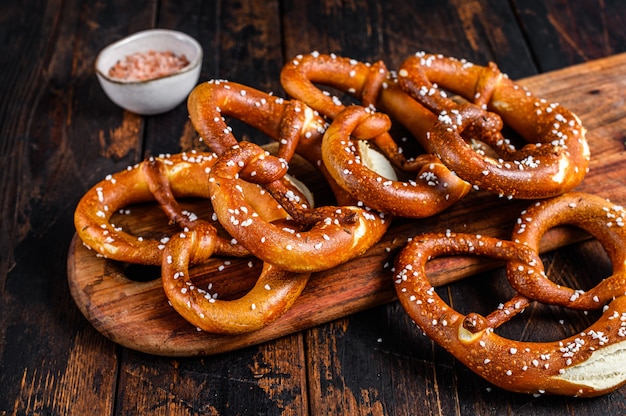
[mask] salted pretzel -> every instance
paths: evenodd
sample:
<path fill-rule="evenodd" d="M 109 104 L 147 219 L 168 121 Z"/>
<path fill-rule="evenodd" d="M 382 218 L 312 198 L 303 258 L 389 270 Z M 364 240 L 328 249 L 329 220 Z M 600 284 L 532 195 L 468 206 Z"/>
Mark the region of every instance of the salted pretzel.
<path fill-rule="evenodd" d="M 408 161 L 387 130 L 368 141 L 363 140 L 358 121 L 348 127 L 343 125 L 347 118 L 356 118 L 345 114 L 341 116 L 348 107 L 339 99 L 318 88 L 315 84 L 321 84 L 335 88 L 350 94 L 359 100 L 362 106 L 372 110 L 380 106 L 410 130 L 413 135 L 424 144 L 430 145 L 426 139 L 427 133 L 436 119 L 434 115 L 412 99 L 398 87 L 382 61 L 371 64 L 333 55 L 314 53 L 307 55 L 300 55 L 284 66 L 281 72 L 281 82 L 288 94 L 299 99 L 332 120 L 332 134 L 325 135 L 322 153 L 326 167 L 334 179 L 341 186 L 368 206 L 398 216 L 418 218 L 434 215 L 452 205 L 470 191 L 470 185 L 453 174 L 434 156 L 425 154 Z M 405 173 L 416 173 L 416 179 L 400 181 L 391 165 Z M 363 184 L 367 184 L 367 192 L 362 189 Z M 346 151 L 338 151 L 345 146 Z"/>
<path fill-rule="evenodd" d="M 321 149 L 321 142 L 328 123 L 314 110 L 297 100 L 287 100 L 241 84 L 224 80 L 210 80 L 195 87 L 190 94 L 187 102 L 190 118 L 194 127 L 211 150 L 220 155 L 238 142 L 224 118 L 226 116 L 239 120 L 253 127 L 279 143 L 277 156 L 289 162 L 296 152 L 316 168 L 327 180 L 339 204 L 347 203 L 353 199 L 334 182 L 322 162 Z"/>
<path fill-rule="evenodd" d="M 298 273 L 288 272 L 268 263 L 264 262 L 262 271 L 254 286 L 244 295 L 235 299 L 222 300 L 208 289 L 204 289 L 195 284 L 189 272 L 189 265 L 192 259 L 199 257 L 206 259 L 212 255 L 212 244 L 216 241 L 215 228 L 204 224 L 187 232 L 174 235 L 164 250 L 164 261 L 162 267 L 162 280 L 164 291 L 172 306 L 180 315 L 197 328 L 206 332 L 224 334 L 239 334 L 254 331 L 264 327 L 273 322 L 288 310 L 306 287 L 310 273 Z"/>
<path fill-rule="evenodd" d="M 248 332 L 261 328 L 281 316 L 295 301 L 306 285 L 310 274 L 288 272 L 266 263 L 254 287 L 240 298 L 225 301 L 206 296 L 207 292 L 194 285 L 188 272 L 189 263 L 201 263 L 216 255 L 229 256 L 249 256 L 250 252 L 234 240 L 221 237 L 213 224 L 180 207 L 175 198 L 194 197 L 209 199 L 208 175 L 218 157 L 214 153 L 192 152 L 149 159 L 124 171 L 111 175 L 88 191 L 78 204 L 75 214 L 75 223 L 78 234 L 85 244 L 107 258 L 125 262 L 161 266 L 163 287 L 170 302 L 180 315 L 198 328 L 209 332 L 229 334 Z M 133 236 L 110 223 L 111 214 L 129 205 L 156 200 L 171 222 L 181 225 L 182 231 L 158 240 Z M 263 219 L 269 222 L 283 220 L 289 216 L 274 199 L 258 185 L 238 180 L 236 185 L 247 201 Z"/>
<path fill-rule="evenodd" d="M 176 201 L 176 197 L 188 197 L 209 198 L 208 186 L 203 178 L 208 178 L 208 173 L 216 160 L 216 154 L 204 152 L 188 152 L 151 158 L 117 173 L 109 175 L 86 192 L 77 205 L 74 216 L 75 229 L 84 244 L 106 258 L 123 262 L 150 265 L 161 265 L 164 247 L 170 236 L 165 235 L 158 240 L 131 235 L 109 222 L 113 214 L 130 205 L 153 201 L 159 201 L 170 222 L 179 224 L 183 228 L 193 228 L 196 224 L 205 222 L 193 213 L 182 210 Z M 216 254 L 232 256 L 246 256 L 250 253 L 241 245 L 221 237 L 216 237 L 215 250 Z M 277 209 L 276 204 L 269 195 L 262 195 L 259 189 L 249 187 L 249 191 L 254 201 L 259 201 L 270 210 Z M 269 218 L 275 218 L 281 213 L 268 211 Z"/>
<path fill-rule="evenodd" d="M 250 176 L 250 171 L 261 165 L 281 164 L 280 159 L 268 154 L 259 146 L 249 142 L 241 142 L 225 152 L 218 160 L 211 171 L 209 182 L 209 189 L 216 214 L 223 227 L 257 257 L 288 271 L 301 272 L 313 272 L 332 268 L 362 254 L 380 239 L 388 227 L 389 222 L 384 215 L 364 208 L 352 206 L 325 206 L 316 208 L 298 216 L 302 220 L 279 223 L 270 223 L 264 220 L 246 200 L 237 184 L 239 177 L 258 181 L 258 175 Z M 279 181 L 262 184 L 266 187 L 279 186 Z"/>
<path fill-rule="evenodd" d="M 364 144 L 352 136 L 352 132 L 361 124 L 364 119 L 373 116 L 365 108 L 358 106 L 351 106 L 342 111 L 328 129 L 323 140 L 322 149 L 323 160 L 336 182 L 359 197 L 367 206 L 397 216 L 419 218 L 433 215 L 448 207 L 465 195 L 469 189 L 469 185 L 458 180 L 438 159 L 430 155 L 419 156 L 424 165 L 416 180 L 406 182 L 395 180 L 395 176 L 379 174 L 369 167 L 374 164 L 363 149 Z"/>
<path fill-rule="evenodd" d="M 495 385 L 511 391 L 537 394 L 546 393 L 586 397 L 599 395 L 615 390 L 626 383 L 626 371 L 623 365 L 626 354 L 626 284 L 624 276 L 624 247 L 626 235 L 623 225 L 625 213 L 621 208 L 589 195 L 574 194 L 564 196 L 532 208 L 523 214 L 523 218 L 534 218 L 530 222 L 526 220 L 514 232 L 515 242 L 466 234 L 426 234 L 415 238 L 400 252 L 395 265 L 395 283 L 399 300 L 408 314 L 424 332 L 476 373 Z M 485 317 L 473 312 L 463 316 L 443 301 L 429 282 L 424 268 L 428 261 L 439 256 L 456 255 L 486 256 L 506 261 L 508 274 L 514 273 L 518 288 L 530 279 L 547 280 L 537 251 L 539 238 L 549 228 L 566 223 L 582 227 L 597 237 L 607 250 L 614 266 L 613 275 L 591 290 L 589 296 L 582 292 L 556 288 L 551 284 L 531 285 L 531 290 L 524 289 L 494 312 Z M 532 302 L 536 294 L 539 301 L 569 307 L 602 308 L 603 312 L 598 320 L 580 333 L 559 341 L 545 342 L 526 342 L 510 340 L 496 334 L 493 330 L 524 310 Z M 548 294 L 536 293 L 534 286 L 544 289 Z M 565 293 L 571 294 L 570 299 L 563 299 Z M 585 299 L 578 304 L 576 298 Z"/>
<path fill-rule="evenodd" d="M 486 67 L 475 65 L 463 60 L 420 52 L 406 59 L 398 70 L 398 81 L 401 87 L 416 100 L 439 116 L 439 122 L 434 125 L 430 134 L 433 149 L 445 164 L 460 177 L 478 188 L 487 190 L 509 198 L 533 199 L 555 196 L 569 191 L 581 182 L 588 170 L 589 150 L 585 137 L 585 129 L 576 115 L 560 105 L 536 97 L 501 73 L 495 64 L 491 63 Z M 519 150 L 501 133 L 504 124 L 518 133 L 527 143 Z M 476 139 L 488 145 L 491 152 L 473 150 L 472 142 Z M 460 103 L 447 97 L 445 90 L 458 94 L 468 101 Z"/>

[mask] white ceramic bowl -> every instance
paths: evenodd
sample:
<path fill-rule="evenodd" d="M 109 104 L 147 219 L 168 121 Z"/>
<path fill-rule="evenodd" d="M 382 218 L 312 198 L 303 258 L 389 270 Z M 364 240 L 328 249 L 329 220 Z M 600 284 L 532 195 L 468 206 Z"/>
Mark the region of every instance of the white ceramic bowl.
<path fill-rule="evenodd" d="M 139 32 L 118 41 L 104 48 L 98 55 L 95 65 L 96 74 L 101 86 L 109 98 L 115 103 L 126 110 L 143 115 L 154 115 L 169 111 L 185 100 L 198 81 L 202 64 L 203 52 L 199 43 L 187 34 L 177 31 L 161 29 L 153 29 Z M 150 49 L 159 52 L 170 51 L 177 55 L 184 55 L 190 63 L 185 68 L 171 75 L 155 79 L 138 81 L 121 80 L 109 77 L 108 73 L 110 68 L 127 56 L 139 52 L 148 52 Z"/>

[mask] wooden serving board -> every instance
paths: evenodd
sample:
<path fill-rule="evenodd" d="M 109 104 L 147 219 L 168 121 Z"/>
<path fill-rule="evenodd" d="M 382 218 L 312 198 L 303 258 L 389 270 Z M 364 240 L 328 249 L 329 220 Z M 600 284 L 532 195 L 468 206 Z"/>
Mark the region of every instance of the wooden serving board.
<path fill-rule="evenodd" d="M 508 239 L 517 216 L 533 201 L 508 201 L 484 192 L 473 192 L 449 210 L 432 218 L 420 220 L 396 220 L 382 240 L 363 256 L 339 267 L 312 275 L 306 289 L 289 311 L 268 327 L 248 334 L 233 336 L 218 335 L 201 332 L 181 318 L 169 305 L 161 287 L 159 269 L 127 265 L 99 258 L 75 237 L 68 254 L 68 280 L 72 295 L 82 312 L 98 331 L 123 346 L 148 353 L 167 356 L 190 356 L 215 354 L 256 344 L 299 331 L 385 303 L 395 299 L 391 268 L 393 260 L 408 238 L 423 232 L 451 230 L 457 232 L 476 233 Z M 579 116 L 588 130 L 587 136 L 592 154 L 589 174 L 576 190 L 596 194 L 622 205 L 626 205 L 626 53 L 519 81 L 538 96 L 561 103 Z M 197 285 L 201 287 L 210 283 L 221 299 L 238 296 L 252 286 L 261 268 L 260 260 L 217 258 L 208 263 L 194 268 L 191 272 Z M 502 265 L 482 258 L 453 257 L 438 259 L 428 264 L 433 285 L 441 285 Z M 163 225 L 163 216 L 155 206 L 133 207 L 133 214 L 114 219 L 116 224 L 145 235 L 159 236 L 168 231 Z M 566 228 L 550 230 L 542 242 L 542 250 L 547 251 L 567 245 L 586 237 L 582 233 Z M 189 201 L 195 212 L 211 214 L 206 202 Z M 312 179 L 313 171 L 302 166 L 300 176 L 305 182 Z"/>

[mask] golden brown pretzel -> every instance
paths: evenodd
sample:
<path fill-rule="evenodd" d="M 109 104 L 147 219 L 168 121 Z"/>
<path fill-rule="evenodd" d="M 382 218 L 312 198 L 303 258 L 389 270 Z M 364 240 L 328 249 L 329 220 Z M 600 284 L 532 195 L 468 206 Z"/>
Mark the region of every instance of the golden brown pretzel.
<path fill-rule="evenodd" d="M 427 234 L 415 238 L 403 249 L 396 261 L 395 284 L 400 302 L 409 315 L 423 331 L 476 373 L 499 387 L 512 391 L 538 394 L 545 393 L 579 396 L 597 396 L 618 388 L 626 383 L 626 370 L 623 365 L 626 354 L 626 286 L 624 278 L 624 257 L 623 248 L 626 241 L 623 227 L 606 227 L 607 213 L 617 213 L 623 218 L 623 211 L 605 202 L 608 211 L 596 210 L 597 199 L 577 196 L 564 196 L 560 202 L 550 203 L 545 213 L 539 213 L 540 207 L 529 210 L 540 221 L 546 221 L 529 232 L 528 244 L 465 234 Z M 504 304 L 502 308 L 485 317 L 475 313 L 462 315 L 444 302 L 437 294 L 426 276 L 425 264 L 436 256 L 462 254 L 493 257 L 508 262 L 507 271 L 529 275 L 544 275 L 543 267 L 537 252 L 537 240 L 549 228 L 563 222 L 589 228 L 606 246 L 614 266 L 614 275 L 608 279 L 609 284 L 600 283 L 600 290 L 592 290 L 592 308 L 603 308 L 603 314 L 595 323 L 580 333 L 559 341 L 547 342 L 524 342 L 507 339 L 494 333 L 494 329 L 525 309 L 533 299 L 520 293 Z M 553 301 L 540 294 L 541 301 L 576 306 L 574 300 L 561 302 L 561 291 L 553 291 L 556 297 Z M 580 213 L 590 206 L 594 208 L 590 214 Z M 596 231 L 598 226 L 603 220 L 605 231 Z M 580 210 L 570 205 L 574 202 L 581 205 Z M 580 291 L 575 295 L 585 297 Z M 534 296 L 534 291 L 525 291 Z M 562 220 L 551 220 L 555 216 Z"/>
<path fill-rule="evenodd" d="M 232 334 L 252 331 L 261 328 L 281 316 L 295 301 L 306 285 L 309 274 L 287 272 L 269 264 L 264 264 L 260 277 L 253 288 L 241 298 L 225 301 L 205 297 L 207 292 L 193 285 L 188 272 L 189 263 L 202 263 L 214 255 L 247 256 L 251 253 L 240 244 L 217 235 L 217 230 L 213 225 L 191 213 L 182 210 L 176 201 L 176 197 L 192 197 L 209 198 L 208 176 L 217 158 L 215 154 L 192 152 L 150 159 L 126 170 L 109 176 L 86 193 L 76 209 L 75 220 L 78 234 L 84 243 L 106 257 L 119 261 L 162 266 L 162 280 L 165 293 L 172 305 L 185 319 L 202 330 L 218 333 Z M 157 241 L 130 235 L 109 222 L 112 213 L 130 204 L 157 200 L 170 221 L 180 224 L 182 231 Z M 289 215 L 270 195 L 255 184 L 239 180 L 236 185 L 250 205 L 266 221 L 284 220 Z"/>
<path fill-rule="evenodd" d="M 256 178 L 243 174 L 260 161 L 270 164 L 275 157 L 267 154 L 261 147 L 248 142 L 241 142 L 227 151 L 220 157 L 211 171 L 209 182 L 209 189 L 217 217 L 224 228 L 256 256 L 285 270 L 297 272 L 318 271 L 328 269 L 360 255 L 380 239 L 385 232 L 389 223 L 382 214 L 351 206 L 329 207 L 320 207 L 303 214 L 299 219 L 307 222 L 308 229 L 300 229 L 301 222 L 292 221 L 275 224 L 263 220 L 243 197 L 241 190 L 237 185 L 237 177 Z M 275 181 L 264 186 L 272 186 L 281 182 Z"/>
<path fill-rule="evenodd" d="M 215 239 L 213 227 L 203 225 L 188 232 L 175 235 L 165 248 L 162 269 L 162 280 L 165 293 L 174 309 L 184 318 L 199 329 L 207 332 L 225 334 L 237 334 L 254 331 L 268 325 L 284 314 L 293 304 L 307 284 L 310 273 L 297 273 L 287 272 L 265 262 L 260 275 L 253 287 L 244 295 L 236 299 L 222 300 L 218 298 L 218 294 L 197 286 L 191 279 L 188 268 L 190 261 L 194 256 L 203 257 L 210 256 L 210 246 Z"/>
<path fill-rule="evenodd" d="M 415 180 L 405 182 L 396 180 L 392 175 L 379 174 L 369 166 L 373 163 L 368 161 L 368 152 L 363 150 L 363 145 L 352 136 L 353 131 L 366 119 L 383 113 L 371 113 L 361 106 L 351 106 L 342 111 L 332 123 L 325 134 L 322 146 L 322 154 L 324 162 L 335 181 L 369 207 L 397 216 L 419 218 L 433 215 L 447 208 L 467 194 L 470 188 L 468 184 L 457 179 L 436 157 L 429 155 L 422 155 L 418 159 L 423 166 Z"/>
<path fill-rule="evenodd" d="M 537 98 L 502 74 L 493 63 L 486 67 L 475 65 L 463 60 L 422 53 L 418 53 L 404 61 L 398 72 L 398 82 L 410 95 L 439 116 L 439 122 L 434 125 L 430 137 L 434 151 L 451 170 L 475 186 L 507 197 L 525 199 L 550 197 L 567 192 L 581 182 L 588 169 L 589 151 L 585 136 L 585 130 L 577 116 L 560 105 Z M 501 133 L 503 123 L 518 132 L 527 143 L 524 147 L 518 150 Z M 474 151 L 469 141 L 475 137 L 490 146 L 497 156 Z M 459 104 L 446 97 L 440 88 L 449 90 L 465 98 L 470 102 Z"/>
<path fill-rule="evenodd" d="M 209 198 L 207 182 L 208 174 L 216 159 L 214 153 L 190 152 L 150 159 L 117 173 L 108 176 L 102 181 L 92 187 L 80 200 L 75 211 L 74 220 L 77 233 L 85 245 L 107 258 L 124 262 L 151 265 L 161 265 L 164 247 L 170 236 L 164 236 L 160 241 L 131 235 L 110 223 L 111 216 L 120 209 L 135 204 L 158 200 L 171 221 L 188 228 L 205 221 L 197 218 L 193 213 L 183 212 L 175 201 L 174 197 L 190 197 Z M 248 251 L 242 246 L 218 236 L 215 249 L 216 254 L 242 256 L 249 255 Z M 275 207 L 269 195 L 262 195 L 258 190 L 252 200 L 263 199 L 267 207 Z M 268 213 L 271 217 L 277 213 Z M 249 192 L 254 192 L 252 187 Z"/>
<path fill-rule="evenodd" d="M 470 185 L 454 175 L 434 156 L 424 155 L 408 161 L 387 131 L 370 140 L 398 169 L 408 172 L 417 172 L 417 179 L 399 183 L 391 166 L 382 171 L 363 162 L 356 169 L 354 163 L 370 159 L 370 154 L 379 159 L 369 145 L 353 146 L 354 150 L 348 154 L 342 152 L 335 156 L 334 152 L 339 149 L 341 141 L 349 141 L 348 133 L 359 140 L 363 138 L 358 122 L 349 129 L 342 125 L 346 117 L 334 124 L 332 152 L 326 152 L 324 162 L 334 179 L 353 196 L 363 201 L 367 206 L 399 216 L 412 217 L 423 217 L 433 215 L 452 205 L 469 191 Z M 398 87 L 382 61 L 370 64 L 343 57 L 314 53 L 307 55 L 300 55 L 284 66 L 281 72 L 281 82 L 287 92 L 331 119 L 337 119 L 347 107 L 342 101 L 319 89 L 315 84 L 330 86 L 350 94 L 360 100 L 363 106 L 371 109 L 379 106 L 401 122 L 428 149 L 427 133 L 436 120 L 434 115 L 412 99 Z M 365 193 L 360 187 L 364 182 L 370 185 Z"/>
<path fill-rule="evenodd" d="M 287 100 L 238 83 L 221 80 L 212 80 L 196 86 L 189 96 L 187 103 L 191 121 L 198 133 L 211 150 L 220 155 L 238 142 L 223 116 L 231 117 L 254 127 L 279 143 L 277 155 L 287 161 L 291 160 L 295 151 L 315 167 L 324 175 L 339 203 L 349 202 L 352 198 L 334 183 L 322 162 L 321 151 L 321 142 L 328 123 L 308 106 L 296 100 Z"/>

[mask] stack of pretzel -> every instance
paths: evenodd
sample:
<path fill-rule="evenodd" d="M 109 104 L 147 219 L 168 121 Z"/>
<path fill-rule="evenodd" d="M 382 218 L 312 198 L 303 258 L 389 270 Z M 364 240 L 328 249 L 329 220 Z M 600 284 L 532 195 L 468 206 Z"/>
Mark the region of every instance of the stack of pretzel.
<path fill-rule="evenodd" d="M 364 63 L 347 58 L 313 53 L 289 61 L 280 73 L 282 86 L 291 98 L 285 99 L 233 82 L 215 79 L 197 86 L 187 99 L 191 121 L 209 150 L 152 158 L 106 178 L 87 193 L 76 208 L 75 225 L 82 242 L 110 260 L 161 266 L 164 292 L 176 311 L 199 330 L 228 334 L 254 331 L 271 323 L 289 309 L 305 287 L 311 273 L 329 269 L 359 257 L 383 237 L 394 217 L 418 219 L 440 214 L 474 189 L 487 191 L 505 198 L 534 200 L 530 208 L 522 213 L 510 240 L 450 232 L 416 235 L 397 256 L 394 273 L 398 299 L 406 311 L 422 330 L 472 370 L 494 384 L 511 391 L 589 396 L 607 393 L 626 383 L 626 372 L 621 364 L 626 357 L 626 234 L 626 211 L 596 196 L 572 192 L 586 174 L 590 157 L 583 126 L 577 116 L 561 106 L 538 98 L 503 75 L 493 63 L 485 67 L 452 58 L 422 53 L 410 57 L 393 73 L 382 62 Z M 425 274 L 425 263 L 438 256 L 458 254 L 492 257 L 506 262 L 507 276 L 516 296 L 488 316 L 458 313 L 438 297 Z M 548 229 L 568 223 L 588 231 L 603 244 L 614 266 L 614 274 L 587 292 L 558 285 L 547 278 L 539 254 L 539 240 Z M 534 302 L 584 310 L 603 309 L 602 317 L 584 332 L 562 341 L 538 343 L 505 340 L 493 331 Z M 265 263 L 254 288 L 237 300 L 219 300 L 193 283 L 187 268 L 215 256 L 255 256 Z M 171 221 L 182 227 L 180 232 L 157 241 L 134 237 L 110 223 L 112 214 L 127 205 L 156 200 Z M 289 164 L 296 153 L 320 171 L 336 198 L 334 206 L 316 206 L 307 187 L 289 175 Z M 234 137 L 226 118 L 239 119 L 278 142 L 276 153 Z M 402 124 L 423 151 L 410 159 L 391 134 L 392 121 Z M 206 198 L 212 203 L 214 218 L 204 219 L 182 209 L 177 200 L 186 197 Z M 519 149 L 502 133 L 505 126 L 518 134 L 525 144 Z M 351 103 L 324 90 L 321 85 L 341 92 Z"/>

